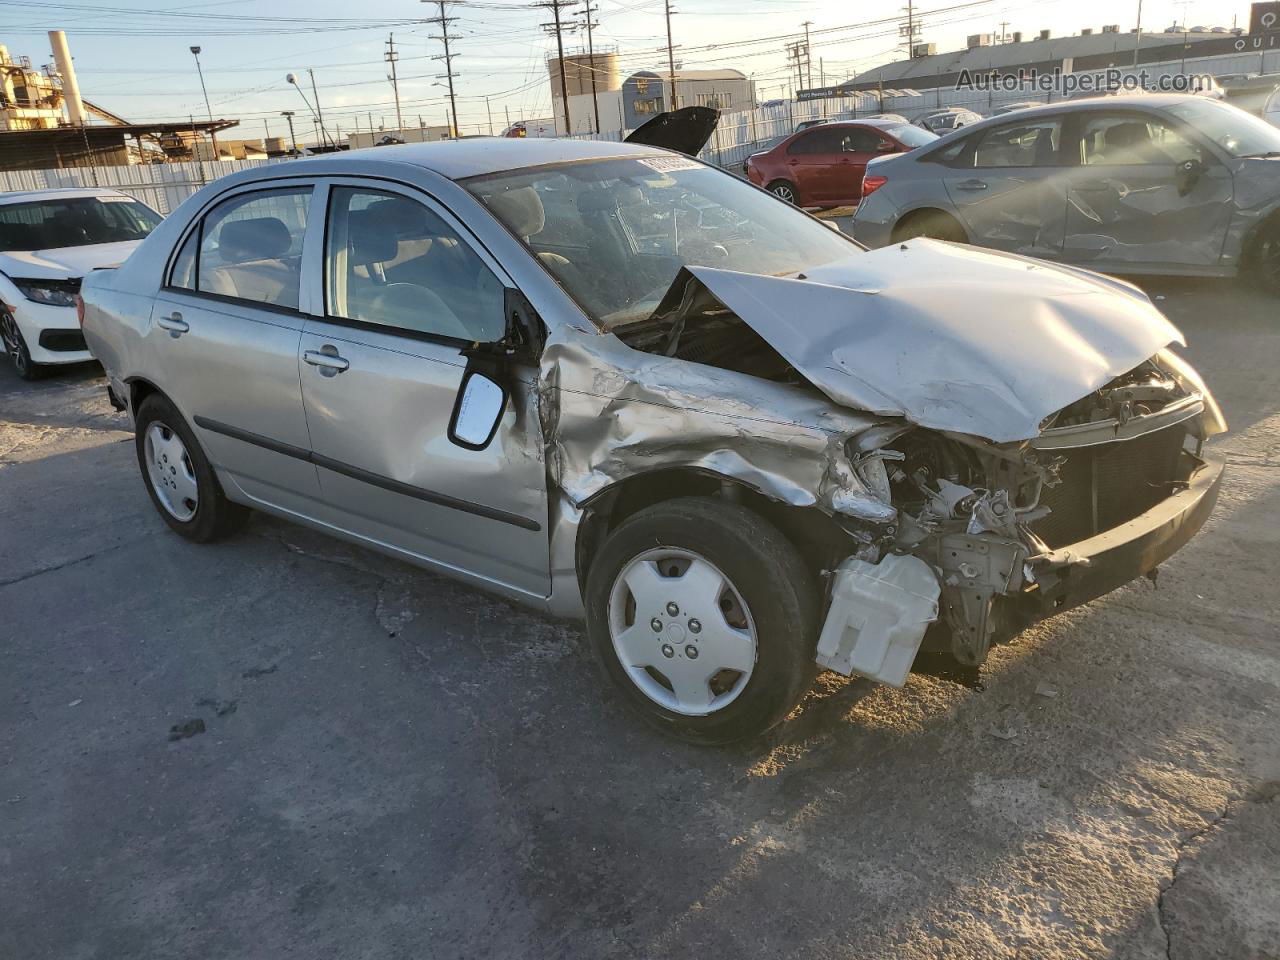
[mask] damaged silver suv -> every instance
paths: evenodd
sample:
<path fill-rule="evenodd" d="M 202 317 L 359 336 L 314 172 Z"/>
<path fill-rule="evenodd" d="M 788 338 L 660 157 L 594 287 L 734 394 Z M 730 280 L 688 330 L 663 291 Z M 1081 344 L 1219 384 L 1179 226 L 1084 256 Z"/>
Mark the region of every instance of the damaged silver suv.
<path fill-rule="evenodd" d="M 654 146 L 564 141 L 474 140 L 391 147 L 274 165 L 232 175 L 202 189 L 163 222 L 121 268 L 92 272 L 83 285 L 84 335 L 108 373 L 112 400 L 131 414 L 142 477 L 161 518 L 180 534 L 202 542 L 230 533 L 251 507 L 308 525 L 563 617 L 585 618 L 590 643 L 621 698 L 661 729 L 711 744 L 759 733 L 787 716 L 820 666 L 901 686 L 921 645 L 974 665 L 1027 624 L 1096 597 L 1152 569 L 1195 535 L 1215 503 L 1222 471 L 1202 446 L 1226 425 L 1199 377 L 1169 346 L 1182 338 L 1136 287 L 1081 270 L 924 239 L 871 251 L 732 175 Z"/>

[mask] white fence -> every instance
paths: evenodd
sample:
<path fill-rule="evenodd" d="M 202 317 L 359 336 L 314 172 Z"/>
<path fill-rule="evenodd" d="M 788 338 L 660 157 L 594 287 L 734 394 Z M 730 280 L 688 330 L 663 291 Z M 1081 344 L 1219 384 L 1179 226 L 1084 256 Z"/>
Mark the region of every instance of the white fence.
<path fill-rule="evenodd" d="M 276 162 L 272 160 L 238 160 L 213 162 L 190 162 L 120 166 L 72 167 L 64 169 L 0 171 L 0 192 L 38 190 L 57 188 L 98 187 L 118 189 L 144 202 L 162 214 L 167 215 L 189 196 L 207 183 L 233 172 Z"/>

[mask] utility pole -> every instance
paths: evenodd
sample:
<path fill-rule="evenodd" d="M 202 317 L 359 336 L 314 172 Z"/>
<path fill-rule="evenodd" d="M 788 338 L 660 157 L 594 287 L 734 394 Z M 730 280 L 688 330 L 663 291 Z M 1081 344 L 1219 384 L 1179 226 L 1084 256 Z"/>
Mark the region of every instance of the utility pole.
<path fill-rule="evenodd" d="M 458 136 L 458 118 L 453 80 L 456 75 L 452 68 L 452 59 L 456 54 L 451 53 L 448 24 L 456 21 L 458 17 L 448 17 L 446 11 L 446 5 L 449 0 L 433 0 L 438 4 L 439 15 L 426 21 L 440 26 L 441 34 L 437 37 L 433 35 L 433 39 L 442 40 L 444 51 L 443 55 L 432 56 L 432 60 L 443 60 L 447 72 L 436 79 L 446 79 L 452 114 L 450 140 Z M 422 0 L 422 2 L 432 2 L 432 0 Z"/>
<path fill-rule="evenodd" d="M 599 24 L 593 20 L 593 14 L 599 10 L 598 4 L 593 4 L 591 0 L 587 0 L 584 18 L 586 31 L 591 80 L 591 85 L 595 123 L 595 133 L 599 134 L 601 130 L 599 107 L 597 92 L 597 71 L 594 57 L 593 36 L 593 27 Z"/>
<path fill-rule="evenodd" d="M 668 53 L 671 99 L 670 110 L 678 109 L 672 35 L 671 16 L 678 11 L 672 10 L 671 0 L 664 0 Z"/>
<path fill-rule="evenodd" d="M 493 122 L 490 101 L 489 97 L 485 96 L 485 103 L 488 119 L 488 132 L 489 136 L 493 136 Z"/>
<path fill-rule="evenodd" d="M 283 111 L 281 115 L 287 119 L 289 130 L 289 147 L 288 154 L 293 155 L 296 151 L 296 140 L 294 132 L 293 121 L 294 111 Z"/>
<path fill-rule="evenodd" d="M 1137 11 L 1137 21 L 1135 35 L 1135 45 L 1133 61 L 1133 67 L 1137 68 L 1139 60 L 1139 50 L 1141 39 L 1141 28 L 1142 0 L 1138 0 Z"/>
<path fill-rule="evenodd" d="M 810 50 L 810 36 L 809 29 L 813 21 L 805 21 L 802 25 L 805 31 L 805 40 L 804 51 L 805 53 L 806 85 L 812 89 L 811 59 Z"/>
<path fill-rule="evenodd" d="M 564 57 L 563 32 L 568 27 L 562 22 L 561 11 L 576 6 L 578 0 L 539 0 L 532 5 L 552 10 L 553 22 L 540 24 L 544 31 L 554 34 L 557 46 L 557 63 L 559 74 L 564 120 L 565 136 L 571 135 L 572 131 Z"/>
<path fill-rule="evenodd" d="M 398 87 L 396 63 L 398 59 L 398 54 L 395 49 L 393 34 L 389 34 L 388 42 L 386 42 L 387 50 L 384 54 L 384 60 L 390 64 L 391 72 L 389 78 L 393 88 L 398 129 L 403 129 L 403 124 Z"/>
<path fill-rule="evenodd" d="M 315 102 L 316 116 L 317 121 L 324 143 L 329 143 L 329 138 L 324 125 L 321 105 L 318 96 L 318 92 L 315 80 L 314 70 L 308 67 L 308 71 L 313 89 L 313 97 Z"/>

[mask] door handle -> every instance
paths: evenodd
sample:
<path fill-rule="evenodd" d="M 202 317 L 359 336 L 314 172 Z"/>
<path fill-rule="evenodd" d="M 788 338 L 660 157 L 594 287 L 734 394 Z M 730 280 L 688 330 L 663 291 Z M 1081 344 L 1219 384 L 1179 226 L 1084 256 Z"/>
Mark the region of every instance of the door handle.
<path fill-rule="evenodd" d="M 332 371 L 326 375 L 333 375 L 347 370 L 350 366 L 349 361 L 334 353 L 306 350 L 303 356 L 304 361 L 311 365 L 322 368 L 321 372 Z"/>
<path fill-rule="evenodd" d="M 190 330 L 189 324 L 183 320 L 182 316 L 179 312 L 175 311 L 170 316 L 164 317 L 160 317 L 157 321 L 157 325 L 161 328 L 170 332 L 171 336 L 175 338 Z"/>
<path fill-rule="evenodd" d="M 957 189 L 969 191 L 973 191 L 984 190 L 988 188 L 987 183 L 983 181 L 974 179 L 963 181 L 956 184 Z"/>

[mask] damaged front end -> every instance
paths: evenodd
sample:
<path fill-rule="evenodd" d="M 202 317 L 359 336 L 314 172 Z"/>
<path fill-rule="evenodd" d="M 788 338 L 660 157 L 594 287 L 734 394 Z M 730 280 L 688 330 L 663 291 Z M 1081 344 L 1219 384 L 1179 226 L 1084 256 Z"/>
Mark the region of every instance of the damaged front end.
<path fill-rule="evenodd" d="M 1140 293 L 1121 283 L 1022 260 L 930 243 L 909 260 L 883 250 L 795 277 L 769 277 L 696 267 L 683 269 L 654 314 L 603 337 L 548 345 L 543 385 L 559 392 L 555 423 L 546 423 L 554 481 L 576 507 L 590 512 L 628 480 L 682 467 L 719 480 L 722 496 L 745 488 L 811 558 L 829 604 L 815 654 L 824 667 L 901 686 L 922 643 L 970 665 L 1032 622 L 1100 595 L 1153 569 L 1194 535 L 1215 503 L 1222 468 L 1204 458 L 1203 440 L 1225 429 L 1221 414 L 1194 371 L 1165 347 L 1181 337 Z M 954 290 L 986 294 L 984 309 L 967 308 L 939 292 L 951 273 Z M 994 310 L 1023 316 L 1023 325 L 1000 341 Z"/>

